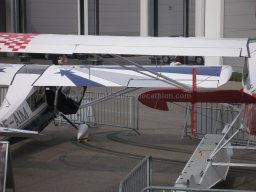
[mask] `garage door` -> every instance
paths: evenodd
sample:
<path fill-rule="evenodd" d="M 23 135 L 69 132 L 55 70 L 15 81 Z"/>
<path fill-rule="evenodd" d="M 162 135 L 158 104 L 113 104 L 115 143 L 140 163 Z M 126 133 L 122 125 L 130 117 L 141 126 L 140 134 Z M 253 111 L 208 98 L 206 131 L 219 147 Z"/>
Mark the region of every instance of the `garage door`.
<path fill-rule="evenodd" d="M 256 1 L 254 0 L 225 0 L 225 7 L 224 28 L 224 37 L 233 38 L 255 38 L 256 36 Z"/>
<path fill-rule="evenodd" d="M 256 1 L 254 0 L 225 0 L 224 13 L 224 37 L 229 38 L 255 38 L 256 36 Z M 224 64 L 232 66 L 234 71 L 239 72 L 243 72 L 244 58 L 224 58 Z"/>
<path fill-rule="evenodd" d="M 183 36 L 183 1 L 179 0 L 160 0 L 162 1 L 158 1 L 158 36 Z M 194 0 L 190 0 L 189 3 L 189 36 L 194 36 L 195 24 L 195 2 Z"/>
<path fill-rule="evenodd" d="M 136 36 L 140 34 L 140 1 L 138 0 L 106 0 L 108 1 L 102 0 L 104 1 L 99 1 L 99 33 L 102 35 L 121 35 Z"/>
<path fill-rule="evenodd" d="M 26 14 L 27 32 L 44 33 L 69 34 L 78 34 L 78 8 L 77 1 L 63 0 L 26 0 Z"/>

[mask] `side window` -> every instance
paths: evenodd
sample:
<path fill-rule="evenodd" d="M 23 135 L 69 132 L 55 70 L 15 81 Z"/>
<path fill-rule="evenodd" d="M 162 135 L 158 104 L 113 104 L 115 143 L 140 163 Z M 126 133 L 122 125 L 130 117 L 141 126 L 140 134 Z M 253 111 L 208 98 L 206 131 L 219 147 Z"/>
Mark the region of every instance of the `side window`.
<path fill-rule="evenodd" d="M 45 97 L 44 88 L 42 87 L 38 87 L 40 88 L 36 88 L 38 89 L 26 100 L 32 112 L 33 111 L 34 111 L 39 107 L 45 102 Z"/>

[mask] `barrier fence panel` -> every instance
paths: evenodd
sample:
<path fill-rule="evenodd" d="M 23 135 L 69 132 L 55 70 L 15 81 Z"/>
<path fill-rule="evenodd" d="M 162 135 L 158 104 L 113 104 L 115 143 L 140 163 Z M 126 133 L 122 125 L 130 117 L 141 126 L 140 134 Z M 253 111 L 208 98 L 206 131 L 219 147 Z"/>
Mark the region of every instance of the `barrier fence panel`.
<path fill-rule="evenodd" d="M 137 165 L 133 168 L 131 172 L 120 182 L 119 187 L 119 192 L 253 192 L 251 191 L 240 190 L 220 189 L 201 189 L 185 188 L 181 188 L 170 186 L 153 186 L 151 185 L 153 172 L 152 171 L 152 158 L 149 154 Z"/>
<path fill-rule="evenodd" d="M 196 126 L 195 137 L 199 139 L 200 139 L 206 134 L 221 134 L 222 130 L 224 129 L 225 125 L 230 124 L 235 117 L 239 112 L 243 106 L 244 105 L 232 105 L 222 104 L 202 103 L 197 103 L 196 106 Z M 245 144 L 248 142 L 249 135 L 245 132 L 239 132 L 232 140 L 232 142 L 236 143 Z M 189 126 L 190 124 L 191 126 L 191 105 L 187 105 L 187 113 L 185 125 L 185 135 L 190 135 L 191 133 Z M 238 128 L 240 128 L 242 121 L 242 117 L 241 115 L 237 121 L 236 121 L 229 134 L 230 135 L 234 133 Z M 256 144 L 256 137 L 254 136 L 250 136 L 250 140 L 251 144 Z"/>
<path fill-rule="evenodd" d="M 138 123 L 138 119 L 139 111 L 137 98 L 132 96 L 124 95 L 119 95 L 121 96 L 110 97 L 105 100 L 95 104 L 85 107 L 80 108 L 77 114 L 67 116 L 73 121 L 76 122 L 85 122 L 93 126 L 94 124 L 106 125 L 125 128 L 131 129 L 138 130 L 139 126 Z M 107 96 L 105 93 L 86 92 L 83 100 L 81 106 L 83 106 L 89 102 L 103 98 Z"/>
<path fill-rule="evenodd" d="M 150 192 L 148 191 L 153 192 L 252 192 L 254 191 L 237 190 L 220 189 L 199 189 L 183 188 L 172 187 L 164 186 L 150 186 L 145 188 L 144 189 L 140 191 L 143 192 Z"/>
<path fill-rule="evenodd" d="M 119 192 L 139 192 L 146 187 L 149 187 L 151 183 L 151 165 L 152 157 L 149 155 L 148 155 L 125 177 L 126 178 L 122 180 L 119 185 Z"/>

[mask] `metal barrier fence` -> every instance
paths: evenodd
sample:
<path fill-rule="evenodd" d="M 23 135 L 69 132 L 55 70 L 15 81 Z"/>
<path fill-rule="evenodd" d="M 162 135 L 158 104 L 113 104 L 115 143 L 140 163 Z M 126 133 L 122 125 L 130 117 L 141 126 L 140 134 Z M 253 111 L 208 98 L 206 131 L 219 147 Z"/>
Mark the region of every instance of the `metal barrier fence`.
<path fill-rule="evenodd" d="M 95 120 L 97 124 L 101 124 L 126 128 L 138 129 L 138 117 L 139 113 L 138 104 L 137 98 L 136 98 L 132 96 L 124 95 L 120 95 L 109 99 L 99 103 L 92 106 L 94 113 Z M 105 97 L 107 95 L 104 93 L 86 93 L 85 96 L 85 102 Z"/>
<path fill-rule="evenodd" d="M 201 189 L 185 188 L 181 188 L 169 186 L 151 186 L 152 170 L 152 157 L 148 154 L 133 170 L 120 182 L 119 187 L 119 192 L 252 192 L 254 191 L 236 190 L 216 189 Z"/>
<path fill-rule="evenodd" d="M 200 139 L 206 134 L 221 134 L 221 133 L 224 128 L 225 124 L 230 124 L 235 117 L 239 112 L 239 110 L 241 110 L 242 105 L 232 105 L 222 104 L 202 103 L 198 103 L 196 106 L 196 124 L 195 137 L 199 139 Z M 191 105 L 187 104 L 187 111 L 186 116 L 184 136 L 187 136 L 191 134 L 190 128 L 191 118 Z M 244 144 L 248 142 L 249 134 L 245 132 L 239 132 L 232 140 L 232 142 L 242 144 Z M 242 120 L 242 116 L 240 116 L 234 125 L 232 129 L 229 134 L 233 134 L 241 125 Z M 256 137 L 254 136 L 250 136 L 250 140 L 251 144 L 256 144 Z"/>
<path fill-rule="evenodd" d="M 77 113 L 77 114 L 67 116 L 73 121 L 76 122 L 86 122 L 94 127 L 95 124 L 106 125 L 137 130 L 139 129 L 138 120 L 139 111 L 137 99 L 135 97 L 126 95 L 121 95 L 113 97 L 110 97 L 105 100 L 95 104 L 87 106 L 86 105 L 88 103 L 95 100 L 98 100 L 107 96 L 105 93 L 86 92 L 83 100 L 81 106 L 85 106 L 87 107 L 81 107 Z"/>
<path fill-rule="evenodd" d="M 199 189 L 179 188 L 164 186 L 150 186 L 145 188 L 144 189 L 140 191 L 143 192 L 150 192 L 148 191 L 153 192 L 254 192 L 256 191 L 251 191 L 237 190 L 233 190 L 217 189 Z"/>
<path fill-rule="evenodd" d="M 119 185 L 119 192 L 139 192 L 145 188 L 145 187 L 149 187 L 151 183 L 151 165 L 152 157 L 149 155 L 148 155 L 125 177 L 126 178 L 122 180 Z"/>

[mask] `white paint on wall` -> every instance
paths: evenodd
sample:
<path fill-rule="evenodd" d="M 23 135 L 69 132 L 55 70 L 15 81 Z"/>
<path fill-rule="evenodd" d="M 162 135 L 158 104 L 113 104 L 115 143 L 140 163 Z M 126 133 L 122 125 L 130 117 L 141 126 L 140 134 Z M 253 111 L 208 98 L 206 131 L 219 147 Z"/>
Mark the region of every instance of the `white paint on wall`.
<path fill-rule="evenodd" d="M 210 38 L 219 38 L 223 37 L 224 19 L 224 0 L 205 0 L 205 37 Z M 223 58 L 219 57 L 206 57 L 205 60 L 205 65 L 211 66 L 218 65 L 222 65 L 223 63 Z"/>
<path fill-rule="evenodd" d="M 149 0 L 140 0 L 140 36 L 149 36 Z"/>
<path fill-rule="evenodd" d="M 205 34 L 205 0 L 196 0 L 195 3 L 195 36 L 199 37 L 203 37 Z"/>

